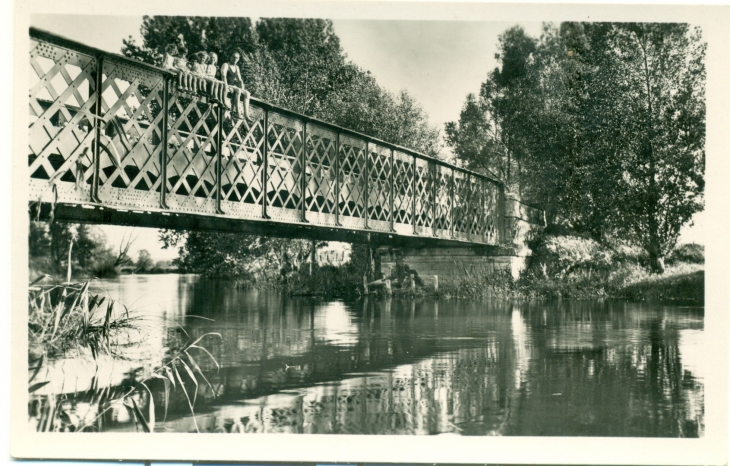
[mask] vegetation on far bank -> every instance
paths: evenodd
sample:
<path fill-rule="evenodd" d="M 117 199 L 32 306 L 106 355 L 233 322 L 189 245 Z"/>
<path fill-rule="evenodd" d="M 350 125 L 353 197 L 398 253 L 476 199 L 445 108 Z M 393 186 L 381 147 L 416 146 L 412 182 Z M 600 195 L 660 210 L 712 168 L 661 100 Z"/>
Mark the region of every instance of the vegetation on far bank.
<path fill-rule="evenodd" d="M 155 263 L 147 250 L 141 249 L 136 260 L 128 254 L 135 240 L 131 234 L 124 237 L 119 245 L 110 245 L 102 232 L 98 228 L 82 224 L 34 221 L 32 219 L 29 223 L 29 268 L 31 281 L 45 275 L 64 277 L 70 265 L 75 278 L 112 278 L 124 273 L 142 273 L 149 274 L 168 273 L 176 270 L 170 262 L 159 261 Z"/>
<path fill-rule="evenodd" d="M 589 238 L 570 235 L 557 235 L 545 234 L 532 243 L 533 253 L 528 266 L 516 281 L 506 272 L 465 271 L 463 278 L 441 287 L 440 295 L 473 298 L 502 297 L 537 299 L 625 299 L 631 301 L 651 301 L 672 304 L 704 305 L 704 247 L 693 243 L 681 245 L 669 254 L 663 275 L 652 273 L 647 256 L 642 249 L 615 242 L 601 244 Z"/>
<path fill-rule="evenodd" d="M 680 245 L 668 256 L 664 274 L 652 273 L 647 255 L 642 249 L 617 242 L 601 244 L 589 238 L 567 234 L 553 234 L 548 233 L 532 241 L 533 254 L 526 269 L 516 280 L 507 270 L 461 269 L 458 280 L 439 276 L 439 288 L 437 292 L 428 286 L 418 286 L 412 289 L 407 281 L 401 287 L 398 279 L 392 279 L 393 296 L 431 295 L 452 298 L 485 299 L 496 298 L 545 299 L 625 299 L 631 301 L 651 301 L 671 304 L 704 305 L 704 247 L 693 243 Z M 331 297 L 358 297 L 364 294 L 363 278 L 372 281 L 382 277 L 375 274 L 367 245 L 353 245 L 351 260 L 340 266 L 323 265 L 304 263 L 291 267 L 287 264 L 281 269 L 273 259 L 258 270 L 237 279 L 238 286 L 262 289 L 275 289 L 295 295 L 313 295 Z M 376 295 L 383 295 L 385 291 L 382 286 L 373 286 L 367 291 Z"/>

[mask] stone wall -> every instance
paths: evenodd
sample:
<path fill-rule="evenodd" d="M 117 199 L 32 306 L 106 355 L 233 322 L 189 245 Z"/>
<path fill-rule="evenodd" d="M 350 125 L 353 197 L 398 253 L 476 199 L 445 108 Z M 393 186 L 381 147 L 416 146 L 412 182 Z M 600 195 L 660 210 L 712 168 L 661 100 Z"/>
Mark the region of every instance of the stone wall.
<path fill-rule="evenodd" d="M 482 245 L 432 248 L 411 248 L 407 247 L 397 248 L 382 247 L 378 249 L 380 271 L 384 277 L 390 277 L 398 260 L 402 260 L 403 264 L 414 270 L 427 282 L 437 275 L 440 283 L 452 282 L 469 273 L 490 273 L 500 270 L 507 270 L 515 279 L 526 266 L 531 252 L 526 242 L 545 227 L 544 212 L 520 202 L 518 196 L 507 193 L 505 197 L 505 205 L 502 240 L 499 246 Z"/>

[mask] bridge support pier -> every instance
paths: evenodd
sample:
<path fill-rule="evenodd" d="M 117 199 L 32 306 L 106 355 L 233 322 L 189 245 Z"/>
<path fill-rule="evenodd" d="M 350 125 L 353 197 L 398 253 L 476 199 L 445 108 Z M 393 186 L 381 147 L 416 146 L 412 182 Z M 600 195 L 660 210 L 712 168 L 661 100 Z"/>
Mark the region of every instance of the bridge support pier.
<path fill-rule="evenodd" d="M 389 277 L 399 262 L 414 270 L 427 282 L 435 276 L 443 283 L 454 283 L 468 274 L 488 274 L 500 271 L 507 271 L 516 280 L 526 266 L 531 252 L 527 245 L 528 240 L 543 229 L 545 225 L 544 213 L 521 202 L 519 196 L 513 193 L 505 193 L 504 206 L 504 221 L 501 234 L 501 243 L 497 245 L 472 245 L 432 247 L 414 247 L 406 246 L 397 248 L 387 247 L 378 248 L 380 271 L 384 277 Z"/>
<path fill-rule="evenodd" d="M 436 282 L 447 283 L 454 283 L 468 274 L 488 274 L 500 271 L 508 271 L 513 278 L 517 278 L 526 265 L 527 255 L 519 255 L 515 247 L 466 247 L 414 248 L 405 247 L 399 248 L 381 247 L 377 249 L 378 256 L 380 260 L 380 271 L 384 277 L 390 277 L 398 264 L 407 265 L 413 270 L 428 284 L 434 280 L 434 276 L 438 277 Z"/>

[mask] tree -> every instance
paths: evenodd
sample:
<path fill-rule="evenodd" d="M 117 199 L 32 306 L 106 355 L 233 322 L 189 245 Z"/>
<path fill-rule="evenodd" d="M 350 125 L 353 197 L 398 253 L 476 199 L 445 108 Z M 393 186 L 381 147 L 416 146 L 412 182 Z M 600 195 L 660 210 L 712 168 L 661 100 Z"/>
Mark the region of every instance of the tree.
<path fill-rule="evenodd" d="M 114 268 L 117 257 L 108 245 L 104 236 L 98 229 L 84 224 L 71 224 L 55 222 L 31 222 L 29 237 L 29 254 L 31 259 L 32 267 L 42 273 L 57 274 L 65 274 L 68 267 L 69 247 L 71 251 L 71 266 L 74 277 L 83 276 L 106 276 L 115 274 Z"/>
<path fill-rule="evenodd" d="M 604 76 L 606 85 L 605 94 L 611 101 L 610 107 L 621 114 L 622 143 L 615 145 L 611 155 L 620 161 L 622 170 L 619 185 L 614 197 L 613 222 L 617 230 L 628 235 L 648 252 L 652 271 L 663 272 L 663 258 L 676 244 L 681 227 L 703 208 L 702 196 L 704 188 L 705 102 L 704 98 L 706 74 L 704 64 L 706 44 L 702 42 L 699 27 L 692 32 L 687 24 L 663 23 L 639 24 L 615 24 L 608 38 L 609 47 Z"/>
<path fill-rule="evenodd" d="M 536 49 L 536 40 L 528 36 L 521 27 L 517 26 L 509 29 L 499 36 L 499 52 L 494 56 L 501 60 L 501 66 L 493 70 L 482 85 L 478 99 L 473 95 L 468 95 L 458 123 L 451 122 L 446 125 L 447 141 L 455 150 L 456 155 L 471 168 L 496 176 L 506 183 L 511 190 L 519 192 L 521 187 L 520 179 L 521 165 L 527 146 L 525 139 L 531 135 L 526 129 L 526 124 L 529 120 L 526 115 L 529 111 L 529 94 L 534 86 L 534 73 L 532 73 L 533 55 Z"/>
<path fill-rule="evenodd" d="M 143 249 L 138 252 L 138 259 L 135 264 L 138 271 L 145 272 L 150 270 L 153 266 L 153 262 L 152 258 L 150 254 L 147 250 Z"/>
<path fill-rule="evenodd" d="M 173 262 L 183 273 L 199 273 L 210 277 L 229 278 L 251 282 L 278 277 L 278 272 L 287 261 L 293 261 L 295 265 L 303 261 L 310 251 L 310 243 L 306 240 L 296 240 L 244 235 L 233 233 L 192 231 L 184 232 L 168 230 L 160 230 L 160 239 L 163 243 L 163 249 L 177 247 L 179 256 Z"/>
<path fill-rule="evenodd" d="M 564 218 L 573 228 L 598 240 L 617 235 L 643 247 L 649 255 L 652 271 L 662 272 L 662 257 L 675 246 L 680 229 L 702 206 L 704 166 L 704 119 L 705 47 L 698 29 L 692 32 L 687 24 L 585 23 L 564 23 L 557 27 L 546 25 L 540 40 L 534 43 L 515 27 L 500 36 L 501 68 L 489 74 L 478 97 L 468 96 L 458 122 L 447 125 L 447 140 L 459 158 L 472 168 L 493 173 L 519 189 L 523 198 L 544 208 L 551 219 Z"/>
<path fill-rule="evenodd" d="M 136 240 L 136 237 L 133 237 L 131 232 L 128 236 L 126 232 L 122 238 L 122 239 L 114 256 L 112 267 L 116 268 L 131 264 L 135 261 L 131 258 L 128 254 L 131 247 Z"/>
<path fill-rule="evenodd" d="M 131 37 L 123 41 L 122 53 L 126 56 L 153 64 L 158 56 L 163 54 L 167 45 L 172 43 L 179 44 L 181 37 L 190 54 L 202 50 L 216 53 L 219 58 L 219 66 L 228 58 L 229 54 L 235 51 L 246 53 L 250 53 L 256 50 L 256 34 L 250 19 L 245 17 L 220 17 L 212 18 L 208 17 L 164 16 L 144 16 L 140 31 L 143 41 L 143 45 L 138 45 Z"/>
<path fill-rule="evenodd" d="M 494 119 L 494 112 L 491 106 L 491 100 L 487 96 L 489 92 L 486 88 L 478 98 L 473 94 L 468 94 L 458 122 L 448 122 L 445 127 L 447 143 L 453 148 L 455 153 L 467 168 L 505 181 L 508 175 L 506 163 L 507 159 L 505 147 L 499 134 L 500 127 Z M 482 85 L 483 90 L 487 83 Z"/>

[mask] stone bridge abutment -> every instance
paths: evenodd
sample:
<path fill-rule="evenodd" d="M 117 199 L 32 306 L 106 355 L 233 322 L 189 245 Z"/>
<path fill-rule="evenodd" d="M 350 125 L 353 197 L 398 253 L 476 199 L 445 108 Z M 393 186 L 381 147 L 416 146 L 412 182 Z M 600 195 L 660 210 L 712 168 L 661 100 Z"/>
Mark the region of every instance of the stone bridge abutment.
<path fill-rule="evenodd" d="M 503 224 L 501 225 L 502 241 L 497 245 L 463 245 L 432 247 L 414 246 L 404 246 L 396 247 L 382 246 L 377 249 L 381 275 L 386 278 L 394 275 L 397 264 L 406 265 L 428 284 L 434 282 L 434 277 L 438 277 L 436 283 L 455 283 L 468 274 L 488 274 L 502 271 L 508 272 L 515 280 L 527 265 L 531 251 L 526 243 L 544 228 L 546 223 L 543 211 L 523 203 L 517 194 L 506 193 L 505 198 L 505 208 Z"/>

